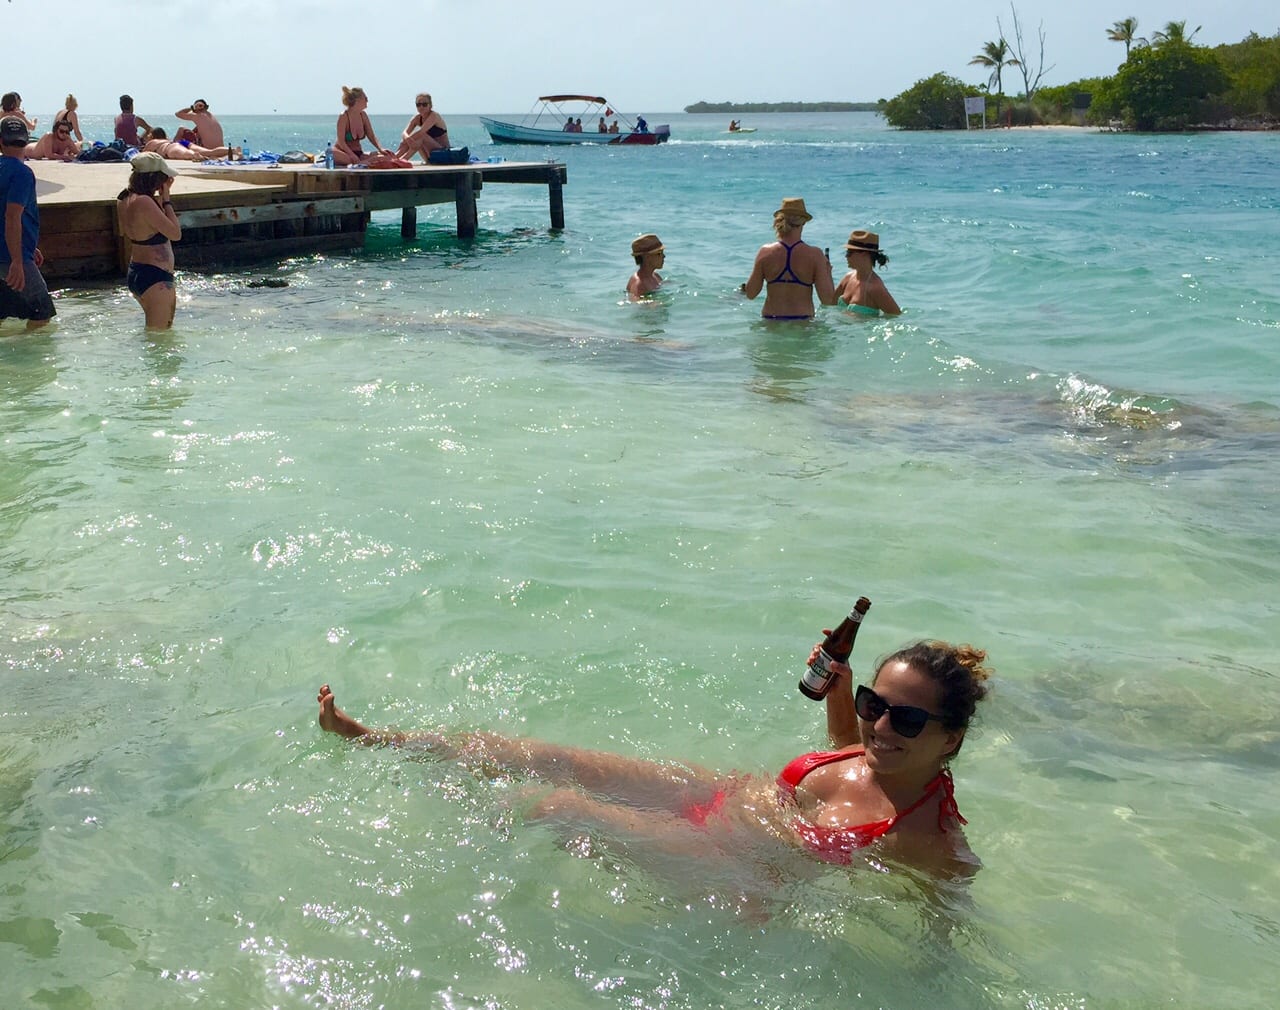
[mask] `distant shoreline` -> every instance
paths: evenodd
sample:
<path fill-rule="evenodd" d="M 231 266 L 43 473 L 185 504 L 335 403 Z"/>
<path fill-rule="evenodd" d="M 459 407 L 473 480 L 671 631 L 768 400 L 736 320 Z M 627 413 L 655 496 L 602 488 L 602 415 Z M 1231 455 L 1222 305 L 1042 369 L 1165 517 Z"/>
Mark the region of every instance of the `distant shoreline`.
<path fill-rule="evenodd" d="M 734 103 L 730 102 L 712 103 L 701 101 L 684 107 L 683 111 L 690 114 L 711 113 L 720 114 L 814 112 L 872 112 L 879 111 L 880 103 L 872 102 L 822 102 Z"/>

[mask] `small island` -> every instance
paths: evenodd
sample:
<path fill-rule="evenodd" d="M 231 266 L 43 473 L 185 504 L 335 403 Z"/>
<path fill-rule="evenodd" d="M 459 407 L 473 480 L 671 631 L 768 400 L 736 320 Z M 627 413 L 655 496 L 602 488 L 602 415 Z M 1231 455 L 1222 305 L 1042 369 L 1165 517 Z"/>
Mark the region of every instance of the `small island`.
<path fill-rule="evenodd" d="M 870 112 L 879 111 L 883 103 L 883 99 L 879 102 L 779 102 L 775 103 L 761 102 L 745 103 L 723 102 L 716 103 L 700 101 L 683 108 L 685 113 L 700 113 L 737 114 L 813 112 Z"/>

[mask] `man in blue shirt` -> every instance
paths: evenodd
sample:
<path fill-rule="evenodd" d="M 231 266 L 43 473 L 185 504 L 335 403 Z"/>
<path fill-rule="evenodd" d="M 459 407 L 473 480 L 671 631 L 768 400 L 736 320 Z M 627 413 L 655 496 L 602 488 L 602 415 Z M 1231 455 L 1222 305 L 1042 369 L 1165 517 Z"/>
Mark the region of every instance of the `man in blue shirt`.
<path fill-rule="evenodd" d="M 38 247 L 39 219 L 33 171 L 25 164 L 26 147 L 29 137 L 25 122 L 15 117 L 0 119 L 0 202 L 4 208 L 4 240 L 0 247 L 0 321 L 11 316 L 28 320 L 28 330 L 44 326 L 55 314 L 55 308 L 39 269 L 44 259 Z"/>

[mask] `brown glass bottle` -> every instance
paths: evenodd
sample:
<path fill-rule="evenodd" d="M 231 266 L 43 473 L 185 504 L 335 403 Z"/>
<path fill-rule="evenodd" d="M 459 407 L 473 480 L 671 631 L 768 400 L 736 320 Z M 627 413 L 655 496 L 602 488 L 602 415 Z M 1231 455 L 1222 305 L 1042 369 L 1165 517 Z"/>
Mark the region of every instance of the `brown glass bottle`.
<path fill-rule="evenodd" d="M 862 621 L 871 604 L 867 597 L 860 597 L 849 615 L 827 636 L 813 662 L 809 664 L 799 684 L 799 690 L 807 697 L 813 700 L 822 700 L 837 679 L 828 666 L 831 661 L 847 662 Z"/>

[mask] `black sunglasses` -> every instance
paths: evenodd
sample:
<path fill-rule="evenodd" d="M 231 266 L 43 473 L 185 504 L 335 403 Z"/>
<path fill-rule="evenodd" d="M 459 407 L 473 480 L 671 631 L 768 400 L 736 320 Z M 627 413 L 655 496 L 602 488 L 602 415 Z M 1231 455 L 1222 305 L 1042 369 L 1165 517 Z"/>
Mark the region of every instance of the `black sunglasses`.
<path fill-rule="evenodd" d="M 430 106 L 432 103 L 429 101 L 421 101 L 416 103 L 416 107 L 423 107 Z"/>
<path fill-rule="evenodd" d="M 891 705 L 872 689 L 860 684 L 855 693 L 855 710 L 859 718 L 874 723 L 888 711 L 892 730 L 901 736 L 909 738 L 918 737 L 930 720 L 943 721 L 943 717 L 929 712 L 922 708 L 904 705 Z"/>

